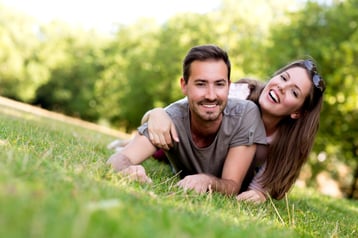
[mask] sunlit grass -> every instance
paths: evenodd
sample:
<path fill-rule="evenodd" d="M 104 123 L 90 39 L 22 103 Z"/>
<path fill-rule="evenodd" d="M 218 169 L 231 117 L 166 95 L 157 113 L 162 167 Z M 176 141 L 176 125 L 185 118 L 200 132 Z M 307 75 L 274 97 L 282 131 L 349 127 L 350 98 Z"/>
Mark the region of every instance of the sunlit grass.
<path fill-rule="evenodd" d="M 309 189 L 301 190 L 296 187 L 287 198 L 281 201 L 270 201 L 261 205 L 238 203 L 235 199 L 217 194 L 198 195 L 194 193 L 185 193 L 174 186 L 179 179 L 172 174 L 168 166 L 150 159 L 144 164 L 149 175 L 153 180 L 153 184 L 145 185 L 133 182 L 112 172 L 105 162 L 112 152 L 105 147 L 115 138 L 110 136 L 68 124 L 15 111 L 0 110 L 0 237 L 220 237 L 357 237 L 358 211 L 358 202 L 331 198 L 320 195 Z"/>

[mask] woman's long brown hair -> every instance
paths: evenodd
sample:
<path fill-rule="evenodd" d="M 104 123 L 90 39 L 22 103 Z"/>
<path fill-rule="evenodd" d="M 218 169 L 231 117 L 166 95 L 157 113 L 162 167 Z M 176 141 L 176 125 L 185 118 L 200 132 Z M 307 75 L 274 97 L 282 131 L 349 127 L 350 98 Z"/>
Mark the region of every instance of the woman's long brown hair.
<path fill-rule="evenodd" d="M 313 145 L 319 127 L 320 113 L 323 101 L 323 94 L 313 85 L 311 91 L 307 97 L 302 107 L 302 113 L 301 117 L 297 119 L 293 119 L 288 116 L 282 119 L 277 126 L 277 132 L 275 137 L 269 146 L 265 171 L 259 179 L 259 183 L 269 192 L 270 196 L 276 199 L 282 199 L 292 186 L 297 179 L 300 173 L 302 167 L 307 160 Z M 236 83 L 248 83 L 251 92 L 248 98 L 253 101 L 259 106 L 258 101 L 260 95 L 265 85 L 256 80 L 246 79 L 241 79 Z M 306 69 L 312 80 L 312 73 L 304 65 L 304 61 L 300 60 L 292 63 L 286 66 L 275 73 L 277 75 L 290 68 L 295 67 L 301 67 Z"/>

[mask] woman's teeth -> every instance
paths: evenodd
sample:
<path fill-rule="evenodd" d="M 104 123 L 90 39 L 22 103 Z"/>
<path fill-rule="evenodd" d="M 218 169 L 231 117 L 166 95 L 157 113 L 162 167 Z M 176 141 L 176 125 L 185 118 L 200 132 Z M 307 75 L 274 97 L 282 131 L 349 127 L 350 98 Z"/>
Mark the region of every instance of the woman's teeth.
<path fill-rule="evenodd" d="M 278 103 L 279 101 L 278 97 L 277 96 L 274 92 L 275 91 L 270 90 L 272 91 L 269 91 L 269 94 L 271 98 L 272 98 L 274 102 Z"/>

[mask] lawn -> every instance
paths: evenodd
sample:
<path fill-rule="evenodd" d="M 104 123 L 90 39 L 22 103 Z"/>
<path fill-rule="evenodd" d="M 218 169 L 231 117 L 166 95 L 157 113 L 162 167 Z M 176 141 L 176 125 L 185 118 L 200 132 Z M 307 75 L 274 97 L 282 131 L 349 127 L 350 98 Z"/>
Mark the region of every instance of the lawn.
<path fill-rule="evenodd" d="M 283 237 L 358 237 L 358 201 L 332 198 L 318 194 L 312 189 L 295 188 L 286 198 L 280 201 L 269 201 L 261 205 L 256 205 L 238 202 L 232 197 L 215 194 L 198 195 L 194 193 L 184 193 L 174 185 L 179 179 L 172 175 L 167 165 L 150 159 L 144 165 L 153 181 L 152 185 L 143 185 L 119 176 L 111 171 L 105 162 L 112 152 L 105 147 L 116 137 L 80 125 L 42 116 L 1 105 L 0 112 L 0 237 L 44 237 L 48 238 L 57 237 L 166 237 Z"/>

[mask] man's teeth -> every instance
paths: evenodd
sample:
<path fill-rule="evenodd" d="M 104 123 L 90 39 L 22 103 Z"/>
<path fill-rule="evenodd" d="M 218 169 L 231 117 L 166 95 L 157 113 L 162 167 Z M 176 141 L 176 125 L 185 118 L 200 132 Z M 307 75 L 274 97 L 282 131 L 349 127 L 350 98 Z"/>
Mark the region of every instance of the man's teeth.
<path fill-rule="evenodd" d="M 216 107 L 216 104 L 204 104 L 205 107 L 207 107 L 211 108 Z"/>
<path fill-rule="evenodd" d="M 277 103 L 278 101 L 278 99 L 276 95 L 273 91 L 270 91 L 269 94 L 272 99 Z"/>

